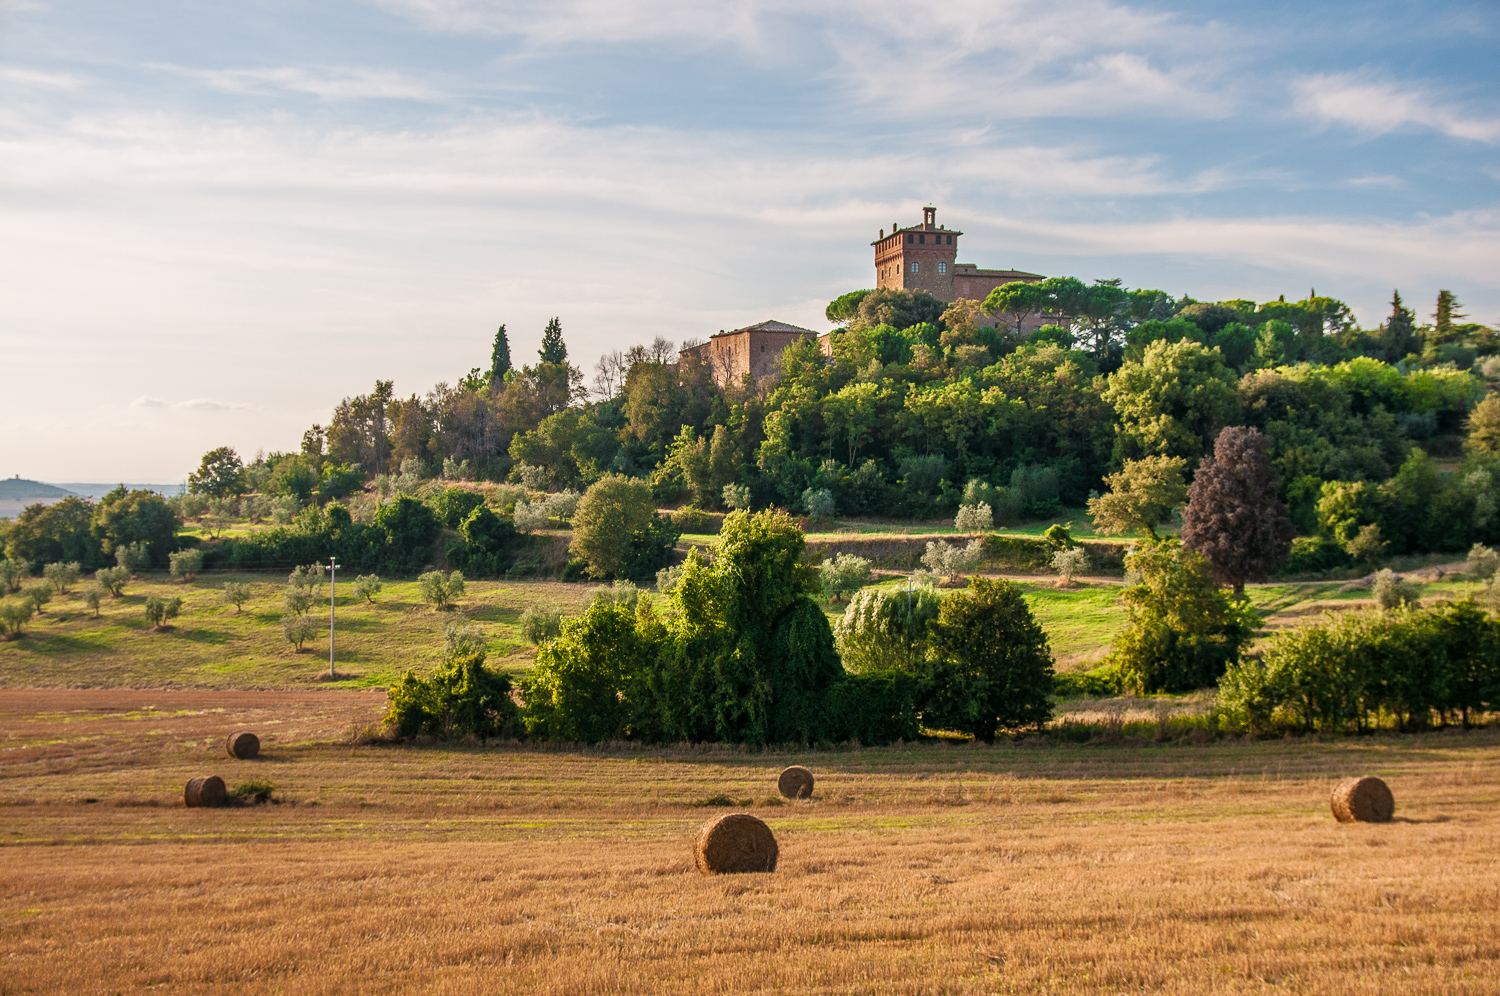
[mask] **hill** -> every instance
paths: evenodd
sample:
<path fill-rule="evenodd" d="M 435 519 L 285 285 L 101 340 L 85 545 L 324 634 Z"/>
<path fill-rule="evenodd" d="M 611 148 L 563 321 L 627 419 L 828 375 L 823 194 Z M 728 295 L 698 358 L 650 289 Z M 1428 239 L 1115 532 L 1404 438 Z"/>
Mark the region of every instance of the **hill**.
<path fill-rule="evenodd" d="M 20 478 L 16 476 L 10 479 L 0 479 L 0 501 L 11 501 L 32 499 L 37 500 L 58 500 L 74 495 L 73 491 L 40 482 Z"/>

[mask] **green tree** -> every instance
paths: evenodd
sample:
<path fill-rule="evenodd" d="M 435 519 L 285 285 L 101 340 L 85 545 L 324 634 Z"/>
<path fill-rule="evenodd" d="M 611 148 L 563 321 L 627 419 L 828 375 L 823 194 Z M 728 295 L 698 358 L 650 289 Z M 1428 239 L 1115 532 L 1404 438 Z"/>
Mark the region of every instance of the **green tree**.
<path fill-rule="evenodd" d="M 1237 375 L 1225 365 L 1219 351 L 1186 340 L 1174 343 L 1159 341 L 1148 344 L 1140 361 L 1128 361 L 1110 377 L 1102 397 L 1118 414 L 1116 453 L 1121 459 L 1136 459 L 1148 455 L 1181 456 L 1193 466 L 1222 428 L 1237 421 L 1240 410 L 1236 389 Z"/>
<path fill-rule="evenodd" d="M 560 636 L 540 642 L 533 667 L 522 681 L 525 708 L 522 717 L 530 735 L 543 739 L 592 742 L 618 738 L 624 735 L 633 705 L 621 695 L 636 673 L 651 661 L 654 649 L 642 635 L 631 610 L 627 606 L 596 599 L 578 619 L 562 624 Z M 536 620 L 533 629 L 541 636 L 542 620 Z"/>
<path fill-rule="evenodd" d="M 147 598 L 144 604 L 144 613 L 147 620 L 155 629 L 160 630 L 166 628 L 169 620 L 176 618 L 179 614 L 184 600 L 179 596 L 164 598 L 156 596 L 152 596 Z"/>
<path fill-rule="evenodd" d="M 242 612 L 243 605 L 252 598 L 252 586 L 246 582 L 231 582 L 224 582 L 222 598 L 224 602 L 235 606 L 237 615 Z"/>
<path fill-rule="evenodd" d="M 1417 328 L 1413 310 L 1405 307 L 1398 291 L 1393 291 L 1391 315 L 1379 331 L 1378 337 L 1386 360 L 1393 364 L 1418 349 L 1419 344 Z"/>
<path fill-rule="evenodd" d="M 559 317 L 552 317 L 548 322 L 544 330 L 539 356 L 542 363 L 560 365 L 565 364 L 567 359 L 567 350 L 562 337 L 562 332 Z"/>
<path fill-rule="evenodd" d="M 1120 472 L 1105 476 L 1105 484 L 1111 490 L 1106 494 L 1089 500 L 1087 508 L 1100 533 L 1122 533 L 1142 528 L 1153 541 L 1157 538 L 1156 526 L 1187 501 L 1188 488 L 1182 477 L 1187 461 L 1182 457 L 1150 456 L 1137 460 L 1127 460 Z"/>
<path fill-rule="evenodd" d="M 642 480 L 607 473 L 586 490 L 573 516 L 573 538 L 570 545 L 572 554 L 585 562 L 591 577 L 625 577 L 641 583 L 647 583 L 662 565 L 663 551 L 675 542 L 675 535 L 667 542 L 668 533 L 676 533 L 671 523 L 658 515 L 649 485 Z"/>
<path fill-rule="evenodd" d="M 1015 281 L 998 286 L 990 291 L 981 306 L 986 313 L 1009 316 L 1013 324 L 1013 333 L 1018 340 L 1022 336 L 1025 320 L 1045 310 L 1050 302 L 1048 292 L 1038 283 Z"/>
<path fill-rule="evenodd" d="M 1466 446 L 1473 451 L 1485 454 L 1500 454 L 1500 395 L 1491 393 L 1472 410 L 1467 423 L 1468 432 Z"/>
<path fill-rule="evenodd" d="M 208 495 L 220 498 L 236 496 L 246 491 L 243 463 L 233 447 L 223 446 L 209 451 L 203 455 L 198 470 L 189 475 L 189 489 L 191 493 Z"/>
<path fill-rule="evenodd" d="M 512 368 L 508 338 L 505 324 L 501 324 L 495 335 L 492 348 L 491 368 L 489 374 L 489 381 L 492 388 L 504 382 L 506 376 Z"/>
<path fill-rule="evenodd" d="M 120 486 L 105 496 L 95 511 L 95 527 L 102 536 L 104 553 L 113 555 L 119 548 L 133 544 L 143 544 L 150 563 L 160 566 L 166 565 L 168 554 L 176 548 L 176 533 L 181 524 L 180 520 L 163 498 L 155 492 L 143 490 L 127 491 Z"/>
<path fill-rule="evenodd" d="M 1251 640 L 1256 617 L 1251 610 L 1231 601 L 1216 582 L 1207 559 L 1174 539 L 1143 544 L 1126 557 L 1126 566 L 1139 579 L 1123 592 L 1130 623 L 1116 640 L 1110 661 L 1119 666 L 1128 685 L 1140 693 L 1187 691 L 1213 685 Z"/>
<path fill-rule="evenodd" d="M 440 532 L 441 526 L 433 512 L 427 505 L 408 495 L 399 495 L 377 508 L 373 524 L 385 534 L 384 561 L 397 571 L 411 571 L 419 568 L 425 563 Z"/>
<path fill-rule="evenodd" d="M 829 322 L 842 325 L 846 325 L 857 316 L 860 302 L 874 291 L 870 290 L 858 290 L 844 294 L 830 302 L 825 311 L 825 316 Z"/>
<path fill-rule="evenodd" d="M 465 594 L 465 580 L 461 571 L 453 571 L 446 576 L 441 571 L 429 571 L 419 576 L 418 581 L 420 594 L 423 600 L 433 605 L 435 610 L 442 611 L 452 606 L 454 602 Z"/>
<path fill-rule="evenodd" d="M 169 569 L 172 577 L 181 579 L 185 582 L 190 581 L 202 569 L 203 561 L 203 551 L 194 548 L 177 551 L 169 555 Z"/>
<path fill-rule="evenodd" d="M 81 575 L 81 565 L 77 562 L 54 562 L 46 565 L 43 569 L 43 575 L 54 588 L 58 594 L 65 594 L 71 585 L 77 583 Z"/>
<path fill-rule="evenodd" d="M 320 483 L 320 474 L 300 453 L 283 457 L 277 464 L 268 484 L 270 493 L 295 497 L 301 502 L 307 502 Z"/>
<path fill-rule="evenodd" d="M 1456 338 L 1455 323 L 1466 316 L 1458 310 L 1461 306 L 1452 291 L 1440 289 L 1435 308 L 1432 345 L 1440 344 L 1452 341 Z"/>
<path fill-rule="evenodd" d="M 376 574 L 358 575 L 354 583 L 354 588 L 357 595 L 366 598 L 368 604 L 373 604 L 374 595 L 379 593 L 383 587 L 382 579 Z"/>
<path fill-rule="evenodd" d="M 836 639 L 844 667 L 855 674 L 893 669 L 914 673 L 920 670 L 926 655 L 930 625 L 936 620 L 943 600 L 931 587 L 919 586 L 905 591 L 882 588 L 866 588 L 857 592 L 836 624 Z"/>
<path fill-rule="evenodd" d="M 100 539 L 94 528 L 95 506 L 86 500 L 71 496 L 49 505 L 37 503 L 24 508 L 5 535 L 4 551 L 9 557 L 29 562 L 77 562 L 86 567 L 93 567 L 106 563 Z"/>
<path fill-rule="evenodd" d="M 924 725 L 933 729 L 958 729 L 991 744 L 998 731 L 1042 726 L 1053 715 L 1049 696 L 1054 686 L 1052 660 L 1047 638 L 1016 586 L 1005 580 L 972 578 L 967 589 L 946 597 L 931 631 L 929 653 L 923 670 L 929 692 L 922 711 Z"/>

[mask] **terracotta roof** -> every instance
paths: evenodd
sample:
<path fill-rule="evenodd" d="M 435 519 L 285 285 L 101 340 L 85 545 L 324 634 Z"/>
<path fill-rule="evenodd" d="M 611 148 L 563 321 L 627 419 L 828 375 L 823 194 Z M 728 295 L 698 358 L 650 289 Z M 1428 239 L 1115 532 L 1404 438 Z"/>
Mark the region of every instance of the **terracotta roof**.
<path fill-rule="evenodd" d="M 812 336 L 818 336 L 817 332 L 804 328 L 773 320 L 767 320 L 753 325 L 738 329 L 717 333 L 712 338 L 734 335 L 747 332 L 793 333 Z"/>

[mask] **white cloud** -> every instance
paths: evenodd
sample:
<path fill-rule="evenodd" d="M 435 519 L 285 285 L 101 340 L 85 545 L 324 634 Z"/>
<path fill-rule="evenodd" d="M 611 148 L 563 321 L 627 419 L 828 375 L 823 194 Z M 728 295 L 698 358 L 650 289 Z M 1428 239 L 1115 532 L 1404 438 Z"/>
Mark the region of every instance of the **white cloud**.
<path fill-rule="evenodd" d="M 132 407 L 151 408 L 155 408 L 166 407 L 169 403 L 162 399 L 143 395 L 136 399 L 131 403 Z"/>
<path fill-rule="evenodd" d="M 0 82 L 28 88 L 60 90 L 73 90 L 83 85 L 83 78 L 70 74 L 46 72 L 14 66 L 0 66 Z"/>
<path fill-rule="evenodd" d="M 1423 88 L 1376 80 L 1365 75 L 1345 73 L 1308 76 L 1296 81 L 1293 86 L 1296 108 L 1302 113 L 1328 123 L 1346 124 L 1370 133 L 1382 134 L 1406 128 L 1418 128 L 1438 131 L 1453 137 L 1493 144 L 1500 142 L 1500 117 L 1471 114 Z"/>
<path fill-rule="evenodd" d="M 195 398 L 174 403 L 157 397 L 142 395 L 131 402 L 131 407 L 142 408 L 169 408 L 192 411 L 215 411 L 248 410 L 252 408 L 250 404 L 226 402 L 207 398 Z"/>
<path fill-rule="evenodd" d="M 328 99 L 389 99 L 427 101 L 439 100 L 447 95 L 442 89 L 397 72 L 341 67 L 269 67 L 209 70 L 173 65 L 156 65 L 151 67 L 194 78 L 213 89 L 233 94 L 271 94 L 281 92 L 305 93 Z"/>

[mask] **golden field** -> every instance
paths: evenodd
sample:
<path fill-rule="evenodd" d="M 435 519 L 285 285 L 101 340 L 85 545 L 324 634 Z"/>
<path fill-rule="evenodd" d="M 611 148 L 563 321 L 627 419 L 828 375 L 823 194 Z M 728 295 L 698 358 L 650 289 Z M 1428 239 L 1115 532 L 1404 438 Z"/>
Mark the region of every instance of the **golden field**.
<path fill-rule="evenodd" d="M 280 692 L 0 690 L 0 993 L 533 993 L 1500 993 L 1500 736 L 1495 731 L 1270 743 L 954 746 L 764 753 L 715 748 L 544 749 L 519 745 L 355 745 L 350 733 L 380 716 L 380 692 L 318 689 Z M 781 842 L 775 874 L 705 877 L 691 870 L 692 833 L 727 800 L 766 819 Z M 1340 775 L 1384 776 L 1399 801 L 1395 823 L 1339 826 L 1328 813 L 1328 791 Z M 190 775 L 273 782 L 278 804 L 222 810 L 185 810 L 179 793 Z M 806 763 L 820 777 L 813 801 L 774 806 L 775 773 L 787 763 Z M 236 762 L 223 754 L 223 735 L 243 725 L 262 734 L 262 758 Z"/>

